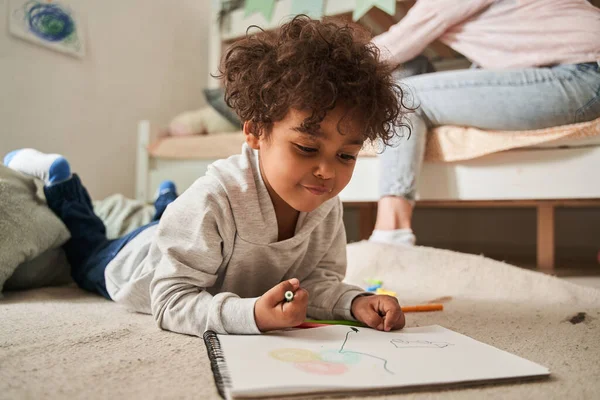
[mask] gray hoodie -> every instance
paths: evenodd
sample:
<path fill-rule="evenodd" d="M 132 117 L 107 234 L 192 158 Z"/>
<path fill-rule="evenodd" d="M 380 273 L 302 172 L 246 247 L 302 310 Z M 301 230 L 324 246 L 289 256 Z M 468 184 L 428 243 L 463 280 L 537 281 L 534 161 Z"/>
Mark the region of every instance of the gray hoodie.
<path fill-rule="evenodd" d="M 259 333 L 254 318 L 254 305 L 259 296 L 283 280 L 297 277 L 309 294 L 308 316 L 318 319 L 353 319 L 350 309 L 352 300 L 363 292 L 360 288 L 342 283 L 346 267 L 346 239 L 342 216 L 342 205 L 338 197 L 329 200 L 310 213 L 300 213 L 294 237 L 278 242 L 278 227 L 274 209 L 266 187 L 259 172 L 258 153 L 244 145 L 241 154 L 213 163 L 205 176 L 201 177 L 173 203 L 169 205 L 159 224 L 143 231 L 124 247 L 109 264 L 105 272 L 107 289 L 112 299 L 133 311 L 153 314 L 160 328 L 181 333 L 200 336 L 209 329 L 218 333 L 245 334 Z"/>

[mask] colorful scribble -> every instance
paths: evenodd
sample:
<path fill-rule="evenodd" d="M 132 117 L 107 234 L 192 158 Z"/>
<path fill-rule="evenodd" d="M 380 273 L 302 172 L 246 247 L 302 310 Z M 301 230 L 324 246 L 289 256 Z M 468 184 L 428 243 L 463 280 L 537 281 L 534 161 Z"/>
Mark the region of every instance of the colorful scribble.
<path fill-rule="evenodd" d="M 366 353 L 356 352 L 352 351 L 344 350 L 344 346 L 345 346 L 348 339 L 348 335 L 353 332 L 355 333 L 359 333 L 359 329 L 352 327 L 350 331 L 346 333 L 346 337 L 341 347 L 339 352 L 342 353 L 348 353 L 352 354 L 365 356 L 374 358 L 383 361 L 383 366 L 386 372 L 391 373 L 389 374 L 393 374 L 395 373 L 390 370 L 389 370 L 387 366 L 388 362 L 387 359 L 386 359 L 379 357 Z"/>
<path fill-rule="evenodd" d="M 324 361 L 335 363 L 347 364 L 347 365 L 360 363 L 362 357 L 358 354 L 347 352 L 341 352 L 336 349 L 330 349 L 328 350 L 324 350 L 319 353 L 319 357 Z"/>
<path fill-rule="evenodd" d="M 304 349 L 286 348 L 275 350 L 269 353 L 271 357 L 284 362 L 303 362 L 320 361 L 319 356 L 315 353 L 309 350 Z"/>
<path fill-rule="evenodd" d="M 69 12 L 61 7 L 59 4 L 46 4 L 35 1 L 30 1 L 25 6 L 25 15 L 31 32 L 40 38 L 46 40 L 53 42 L 65 40 L 75 33 L 75 24 Z"/>
<path fill-rule="evenodd" d="M 16 35 L 57 50 L 82 55 L 83 49 L 83 45 L 78 28 L 79 25 L 70 8 L 64 4 L 39 0 L 29 0 L 27 1 L 15 1 L 15 8 L 13 8 L 10 21 L 11 25 L 11 32 Z"/>
<path fill-rule="evenodd" d="M 348 371 L 348 367 L 344 364 L 336 363 L 321 361 L 313 361 L 311 362 L 298 363 L 294 364 L 295 367 L 305 372 L 321 375 L 339 375 L 344 373 Z"/>
<path fill-rule="evenodd" d="M 351 327 L 349 331 L 346 333 L 344 341 L 339 349 L 327 349 L 317 353 L 307 349 L 287 348 L 279 349 L 269 352 L 270 357 L 285 362 L 293 363 L 294 367 L 308 373 L 323 375 L 338 375 L 347 372 L 349 365 L 357 364 L 365 357 L 371 357 L 382 361 L 384 370 L 391 374 L 395 374 L 387 368 L 388 360 L 366 353 L 357 352 L 345 349 L 350 333 L 360 333 L 357 328 Z"/>

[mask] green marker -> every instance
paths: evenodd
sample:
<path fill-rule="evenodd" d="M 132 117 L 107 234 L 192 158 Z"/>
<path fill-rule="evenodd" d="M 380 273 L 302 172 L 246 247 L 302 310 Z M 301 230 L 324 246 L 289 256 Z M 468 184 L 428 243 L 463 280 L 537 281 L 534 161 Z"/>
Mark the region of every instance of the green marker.
<path fill-rule="evenodd" d="M 307 323 L 317 324 L 332 325 L 343 325 L 347 326 L 366 327 L 366 325 L 362 323 L 357 321 L 337 320 L 318 320 L 308 319 L 304 321 Z"/>
<path fill-rule="evenodd" d="M 294 297 L 294 293 L 291 291 L 286 291 L 284 295 L 285 299 L 286 302 L 290 302 L 292 301 Z"/>

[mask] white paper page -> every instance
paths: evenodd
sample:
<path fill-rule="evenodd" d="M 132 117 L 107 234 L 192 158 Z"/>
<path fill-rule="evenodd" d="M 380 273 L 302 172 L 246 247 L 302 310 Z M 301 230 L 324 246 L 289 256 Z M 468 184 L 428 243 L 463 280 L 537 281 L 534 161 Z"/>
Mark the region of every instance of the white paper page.
<path fill-rule="evenodd" d="M 385 389 L 419 385 L 445 384 L 516 377 L 530 377 L 550 374 L 548 369 L 532 362 L 439 326 L 407 328 L 397 332 L 380 332 L 372 329 L 335 326 L 272 333 L 259 336 L 219 336 L 229 373 L 233 383 L 232 395 L 293 394 L 315 391 L 342 391 L 362 389 Z"/>

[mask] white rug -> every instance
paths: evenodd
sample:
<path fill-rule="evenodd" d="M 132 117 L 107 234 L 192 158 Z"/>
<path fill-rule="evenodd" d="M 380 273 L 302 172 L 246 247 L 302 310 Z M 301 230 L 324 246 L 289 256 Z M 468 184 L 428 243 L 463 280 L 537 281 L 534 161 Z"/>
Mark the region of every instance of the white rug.
<path fill-rule="evenodd" d="M 382 278 L 385 288 L 397 291 L 402 304 L 412 304 L 444 297 L 448 299 L 443 312 L 407 314 L 408 326 L 438 324 L 549 367 L 552 373 L 551 380 L 526 383 L 497 385 L 441 391 L 429 391 L 382 397 L 419 399 L 440 398 L 478 399 L 501 398 L 530 399 L 600 399 L 600 290 L 580 286 L 549 276 L 517 268 L 481 257 L 421 247 L 400 249 L 362 242 L 348 246 L 349 264 L 348 281 L 363 285 L 365 278 Z M 111 302 L 72 287 L 60 287 L 21 292 L 8 292 L 0 303 L 0 399 L 36 399 L 175 398 L 218 399 L 203 343 L 199 338 L 160 331 L 150 316 L 130 313 Z"/>

